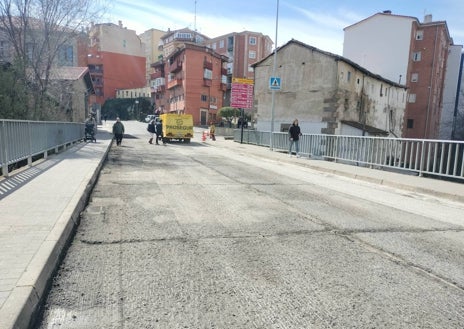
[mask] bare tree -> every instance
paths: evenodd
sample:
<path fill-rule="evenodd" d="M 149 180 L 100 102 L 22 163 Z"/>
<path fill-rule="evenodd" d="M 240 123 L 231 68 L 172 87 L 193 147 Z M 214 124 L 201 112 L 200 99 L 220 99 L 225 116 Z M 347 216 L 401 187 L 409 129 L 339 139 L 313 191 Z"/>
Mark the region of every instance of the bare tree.
<path fill-rule="evenodd" d="M 77 47 L 76 43 L 79 35 L 91 22 L 99 19 L 103 13 L 104 4 L 105 0 L 98 1 L 92 0 L 0 0 L 0 28 L 6 32 L 13 51 L 13 57 L 18 69 L 22 74 L 24 80 L 28 87 L 26 97 L 30 99 L 29 118 L 38 120 L 47 119 L 49 106 L 53 106 L 53 102 L 48 101 L 50 97 L 47 93 L 53 68 L 60 64 L 59 57 L 62 52 L 66 52 L 67 47 Z"/>

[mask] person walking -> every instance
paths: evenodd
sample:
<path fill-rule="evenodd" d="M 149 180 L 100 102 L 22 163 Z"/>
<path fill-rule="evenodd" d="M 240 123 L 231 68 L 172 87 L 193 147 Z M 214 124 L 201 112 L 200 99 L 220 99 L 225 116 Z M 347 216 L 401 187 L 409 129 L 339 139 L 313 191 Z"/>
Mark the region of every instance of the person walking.
<path fill-rule="evenodd" d="M 150 135 L 149 144 L 153 144 L 153 140 L 156 129 L 155 125 L 156 121 L 154 117 L 149 123 L 147 129 Z"/>
<path fill-rule="evenodd" d="M 215 135 L 215 126 L 213 122 L 211 122 L 210 129 L 210 138 L 214 141 L 216 140 Z"/>
<path fill-rule="evenodd" d="M 112 131 L 115 137 L 117 145 L 119 146 L 121 145 L 124 133 L 124 126 L 120 120 L 119 116 L 118 118 L 117 116 L 116 120 L 117 121 L 113 124 Z"/>
<path fill-rule="evenodd" d="M 156 123 L 155 127 L 156 139 L 156 145 L 159 145 L 159 141 L 160 137 L 163 138 L 162 125 L 162 121 L 161 119 Z M 164 141 L 163 142 L 164 144 Z"/>
<path fill-rule="evenodd" d="M 300 128 L 298 124 L 298 120 L 296 119 L 295 119 L 292 124 L 292 125 L 289 130 L 289 141 L 290 139 L 289 148 L 289 157 L 291 157 L 293 144 L 295 144 L 295 147 L 296 157 L 300 157 L 299 150 L 299 137 L 303 135 L 302 134 Z"/>

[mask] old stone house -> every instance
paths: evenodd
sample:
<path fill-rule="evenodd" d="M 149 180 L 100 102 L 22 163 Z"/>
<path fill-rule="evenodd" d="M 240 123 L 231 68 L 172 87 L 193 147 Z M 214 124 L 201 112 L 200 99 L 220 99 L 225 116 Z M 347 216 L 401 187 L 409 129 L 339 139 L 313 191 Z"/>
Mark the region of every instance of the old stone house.
<path fill-rule="evenodd" d="M 257 125 L 257 130 L 270 131 L 273 125 L 275 131 L 285 131 L 296 117 L 304 133 L 350 135 L 382 136 L 401 137 L 404 113 L 407 97 L 406 87 L 374 74 L 355 63 L 341 56 L 329 53 L 295 40 L 291 40 L 277 49 L 276 54 L 272 54 L 254 65 L 255 74 L 254 97 Z M 270 90 L 271 76 L 280 78 L 279 90 Z"/>

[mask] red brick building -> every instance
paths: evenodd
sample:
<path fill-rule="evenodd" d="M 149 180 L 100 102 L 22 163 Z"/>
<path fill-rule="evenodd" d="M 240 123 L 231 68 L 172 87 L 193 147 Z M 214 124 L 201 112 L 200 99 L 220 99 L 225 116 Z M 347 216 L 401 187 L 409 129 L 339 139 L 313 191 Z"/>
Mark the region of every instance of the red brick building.
<path fill-rule="evenodd" d="M 96 96 L 95 103 L 101 105 L 108 99 L 116 97 L 116 91 L 119 89 L 141 88 L 146 86 L 146 59 L 144 50 L 144 46 L 135 31 L 124 28 L 120 21 L 119 26 L 111 23 L 93 25 L 89 32 L 89 39 L 90 43 L 87 58 L 89 70 L 92 78 Z"/>
<path fill-rule="evenodd" d="M 153 64 L 154 71 L 151 75 L 151 81 L 155 80 L 153 86 L 157 111 L 161 113 L 175 113 L 192 114 L 195 125 L 206 125 L 212 122 L 216 122 L 218 110 L 223 106 L 224 93 L 226 89 L 227 73 L 225 66 L 227 58 L 218 54 L 207 47 L 188 43 L 184 43 L 164 59 Z"/>
<path fill-rule="evenodd" d="M 443 107 L 443 92 L 449 48 L 453 43 L 448 31 L 446 22 L 442 21 L 432 22 L 431 19 L 422 23 L 414 21 L 412 25 L 410 62 L 408 66 L 407 81 L 409 92 L 405 116 L 404 138 L 425 138 L 438 139 L 439 133 L 441 112 Z"/>
<path fill-rule="evenodd" d="M 258 62 L 272 53 L 272 49 L 273 43 L 269 36 L 256 32 L 244 31 L 239 33 L 235 32 L 220 36 L 206 41 L 208 46 L 216 52 L 229 58 L 227 65 L 227 82 L 228 88 L 226 93 L 224 106 L 230 106 L 230 101 L 231 83 L 233 78 L 237 78 L 254 79 L 254 72 L 252 65 Z"/>

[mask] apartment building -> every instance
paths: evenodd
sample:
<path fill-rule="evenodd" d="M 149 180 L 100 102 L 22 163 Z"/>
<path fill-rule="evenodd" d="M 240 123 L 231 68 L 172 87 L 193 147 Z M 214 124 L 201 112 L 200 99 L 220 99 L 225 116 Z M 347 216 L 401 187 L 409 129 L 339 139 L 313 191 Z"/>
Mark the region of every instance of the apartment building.
<path fill-rule="evenodd" d="M 146 68 L 146 82 L 148 87 L 150 80 L 150 75 L 152 72 L 151 64 L 159 60 L 163 57 L 162 38 L 166 33 L 166 31 L 164 31 L 152 28 L 139 35 L 142 42 L 145 46 Z"/>
<path fill-rule="evenodd" d="M 422 23 L 415 17 L 396 15 L 387 10 L 369 17 L 344 29 L 344 41 L 343 56 L 355 62 L 369 70 L 393 81 L 404 84 L 408 87 L 408 97 L 405 114 L 405 124 L 403 130 L 402 137 L 435 139 L 439 137 L 443 104 L 453 100 L 444 99 L 444 91 L 445 73 L 451 74 L 458 71 L 459 67 L 451 67 L 447 65 L 448 55 L 453 41 L 450 35 L 445 21 L 433 21 L 431 15 L 427 15 Z M 457 78 L 453 84 L 457 85 Z"/>
<path fill-rule="evenodd" d="M 96 95 L 95 101 L 98 105 L 102 105 L 106 99 L 115 98 L 117 90 L 139 88 L 146 86 L 146 61 L 144 45 L 134 30 L 125 28 L 120 20 L 118 25 L 112 23 L 98 24 L 92 25 L 89 31 L 88 65 L 93 82 Z"/>
<path fill-rule="evenodd" d="M 175 113 L 192 114 L 195 125 L 206 125 L 212 122 L 216 122 L 218 110 L 223 106 L 223 99 L 226 88 L 226 68 L 227 58 L 218 54 L 207 47 L 191 43 L 180 43 L 173 52 L 170 52 L 168 56 L 153 64 L 154 71 L 151 76 L 157 113 Z"/>
<path fill-rule="evenodd" d="M 206 44 L 217 53 L 228 57 L 227 70 L 227 82 L 228 88 L 225 97 L 225 106 L 230 106 L 230 99 L 231 83 L 233 78 L 237 78 L 254 79 L 254 74 L 253 65 L 269 55 L 272 51 L 273 43 L 269 36 L 257 32 L 245 31 L 240 33 L 235 32 L 210 39 Z"/>

